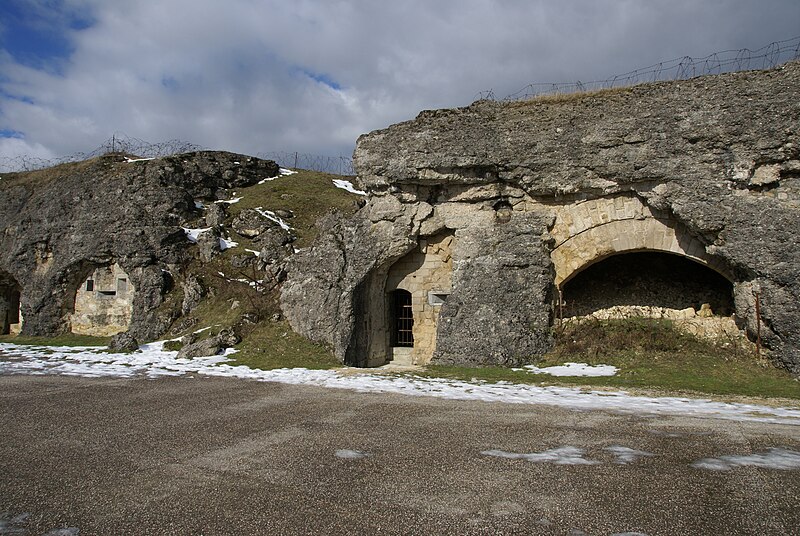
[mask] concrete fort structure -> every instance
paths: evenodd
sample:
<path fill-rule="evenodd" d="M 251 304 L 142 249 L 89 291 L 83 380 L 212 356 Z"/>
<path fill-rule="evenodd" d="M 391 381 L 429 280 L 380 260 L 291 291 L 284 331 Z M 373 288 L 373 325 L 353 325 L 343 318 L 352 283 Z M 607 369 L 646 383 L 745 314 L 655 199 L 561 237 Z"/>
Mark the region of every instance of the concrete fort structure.
<path fill-rule="evenodd" d="M 774 360 L 795 373 L 800 373 L 800 65 L 794 62 L 772 70 L 733 73 L 582 94 L 552 96 L 517 102 L 479 101 L 465 108 L 421 112 L 416 119 L 361 136 L 354 155 L 359 185 L 369 193 L 366 205 L 348 221 L 324 221 L 324 233 L 315 246 L 296 255 L 282 294 L 282 306 L 295 331 L 329 344 L 346 364 L 369 367 L 392 361 L 453 363 L 470 365 L 519 363 L 547 351 L 552 344 L 551 329 L 558 316 L 584 315 L 624 308 L 668 317 L 727 318 L 752 338 L 759 334 Z"/>

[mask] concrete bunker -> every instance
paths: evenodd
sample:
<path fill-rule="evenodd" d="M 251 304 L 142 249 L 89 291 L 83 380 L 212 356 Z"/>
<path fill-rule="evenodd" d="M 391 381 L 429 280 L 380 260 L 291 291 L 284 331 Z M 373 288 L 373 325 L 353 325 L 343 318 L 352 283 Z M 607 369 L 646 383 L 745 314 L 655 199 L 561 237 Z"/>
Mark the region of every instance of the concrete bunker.
<path fill-rule="evenodd" d="M 22 325 L 21 302 L 21 287 L 11 275 L 4 272 L 0 271 L 0 335 L 16 334 L 20 332 Z"/>
<path fill-rule="evenodd" d="M 89 267 L 89 274 L 82 278 L 81 283 L 76 290 L 73 307 L 69 319 L 72 333 L 86 335 L 108 337 L 127 330 L 130 323 L 135 290 L 128 275 L 117 263 L 109 265 Z"/>
<path fill-rule="evenodd" d="M 452 233 L 441 233 L 436 235 L 420 239 L 419 246 L 391 265 L 386 275 L 383 296 L 383 325 L 374 330 L 372 336 L 383 339 L 384 355 L 383 363 L 390 361 L 398 364 L 425 364 L 431 360 L 436 346 L 437 322 L 440 310 L 451 291 L 452 253 L 454 238 Z M 382 364 L 379 358 L 375 364 Z"/>

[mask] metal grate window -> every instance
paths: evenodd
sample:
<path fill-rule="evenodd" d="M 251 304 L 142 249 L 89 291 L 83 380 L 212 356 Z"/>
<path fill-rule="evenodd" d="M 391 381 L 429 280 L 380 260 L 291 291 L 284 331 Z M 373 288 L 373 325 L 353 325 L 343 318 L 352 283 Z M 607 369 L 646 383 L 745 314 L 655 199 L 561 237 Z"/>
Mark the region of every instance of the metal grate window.
<path fill-rule="evenodd" d="M 398 289 L 392 292 L 392 323 L 393 327 L 392 338 L 392 346 L 405 347 L 413 347 L 414 343 L 413 334 L 413 324 L 412 297 L 410 292 Z"/>

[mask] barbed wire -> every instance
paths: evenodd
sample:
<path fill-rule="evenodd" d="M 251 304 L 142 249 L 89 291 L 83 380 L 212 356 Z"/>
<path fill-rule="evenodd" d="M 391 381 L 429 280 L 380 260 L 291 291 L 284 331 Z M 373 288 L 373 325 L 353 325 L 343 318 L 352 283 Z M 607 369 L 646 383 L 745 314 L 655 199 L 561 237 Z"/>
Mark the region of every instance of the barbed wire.
<path fill-rule="evenodd" d="M 352 158 L 341 156 L 336 157 L 295 152 L 266 152 L 255 155 L 259 158 L 273 160 L 282 167 L 302 169 L 322 172 L 341 175 L 355 175 L 353 168 L 353 163 Z"/>
<path fill-rule="evenodd" d="M 202 146 L 177 139 L 154 143 L 149 142 L 122 134 L 115 134 L 94 150 L 87 152 L 79 152 L 66 156 L 49 159 L 28 155 L 4 156 L 0 158 L 0 173 L 23 171 L 32 171 L 66 163 L 77 162 L 112 153 L 121 153 L 142 158 L 155 158 L 196 151 L 205 150 Z M 281 166 L 346 175 L 354 175 L 352 159 L 344 156 L 334 157 L 294 152 L 271 152 L 269 153 L 259 153 L 257 157 L 273 160 Z"/>
<path fill-rule="evenodd" d="M 122 134 L 115 134 L 95 149 L 89 152 L 79 152 L 66 156 L 49 159 L 28 155 L 17 155 L 9 157 L 0 157 L 0 172 L 31 171 L 66 163 L 81 161 L 111 153 L 122 153 L 143 158 L 153 158 L 194 151 L 203 150 L 202 146 L 176 139 L 156 143 L 152 143 Z"/>
<path fill-rule="evenodd" d="M 686 56 L 657 63 L 647 67 L 641 68 L 603 80 L 587 82 L 551 83 L 533 83 L 503 98 L 498 98 L 492 90 L 483 91 L 476 94 L 476 100 L 514 101 L 527 99 L 539 96 L 601 90 L 630 86 L 642 83 L 675 80 L 685 80 L 701 76 L 748 70 L 760 70 L 774 68 L 789 61 L 800 59 L 800 35 L 794 38 L 773 42 L 757 50 L 743 49 L 719 51 L 704 57 L 696 58 Z"/>

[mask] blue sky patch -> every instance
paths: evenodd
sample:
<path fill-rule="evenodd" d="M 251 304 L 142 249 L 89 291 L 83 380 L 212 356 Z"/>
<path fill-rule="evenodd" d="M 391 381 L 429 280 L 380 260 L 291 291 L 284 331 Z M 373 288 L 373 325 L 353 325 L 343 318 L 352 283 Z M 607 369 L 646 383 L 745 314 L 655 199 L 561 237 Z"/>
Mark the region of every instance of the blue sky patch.
<path fill-rule="evenodd" d="M 342 89 L 341 85 L 330 77 L 329 75 L 322 73 L 317 73 L 304 69 L 300 69 L 300 73 L 301 72 L 308 77 L 333 89 L 337 91 Z"/>
<path fill-rule="evenodd" d="M 0 47 L 7 52 L 18 62 L 29 67 L 38 68 L 45 66 L 52 66 L 69 57 L 73 50 L 69 37 L 69 32 L 83 30 L 93 25 L 93 20 L 87 11 L 79 11 L 65 6 L 63 0 L 48 2 L 46 7 L 38 6 L 22 0 L 1 0 L 0 5 L 0 20 L 2 20 L 2 29 L 0 33 Z"/>
<path fill-rule="evenodd" d="M 24 134 L 18 131 L 10 129 L 0 129 L 0 138 L 11 138 L 24 139 Z"/>

